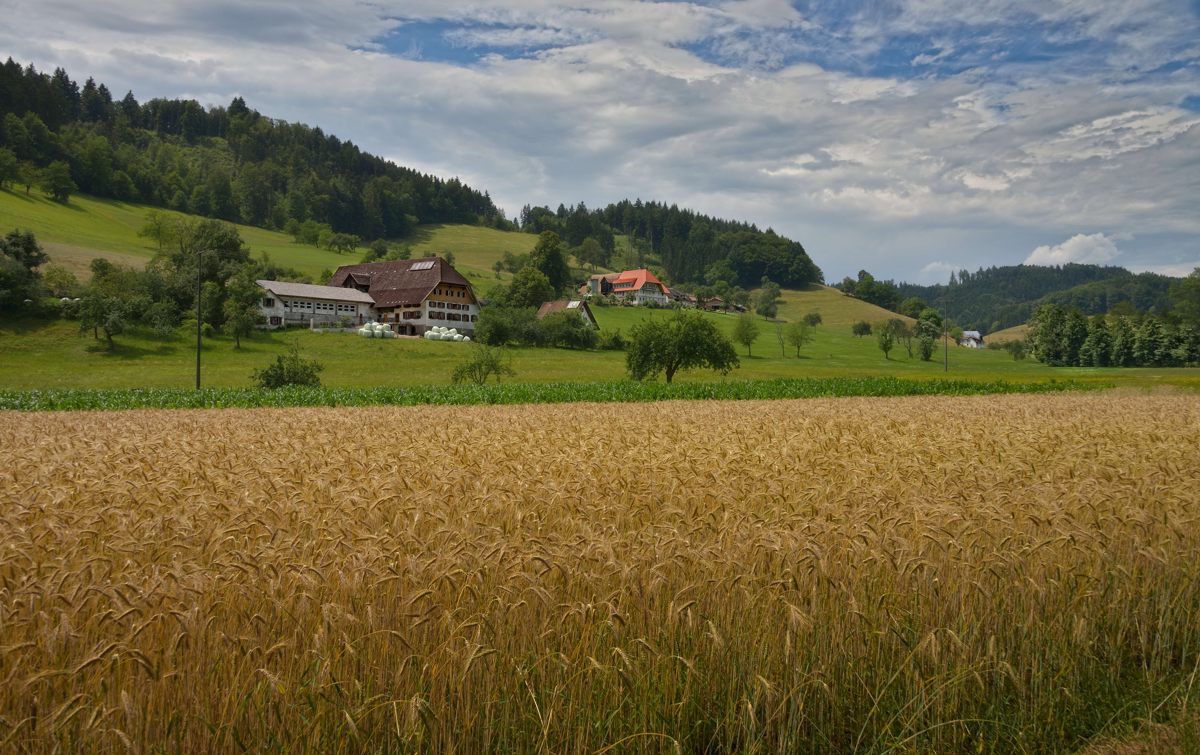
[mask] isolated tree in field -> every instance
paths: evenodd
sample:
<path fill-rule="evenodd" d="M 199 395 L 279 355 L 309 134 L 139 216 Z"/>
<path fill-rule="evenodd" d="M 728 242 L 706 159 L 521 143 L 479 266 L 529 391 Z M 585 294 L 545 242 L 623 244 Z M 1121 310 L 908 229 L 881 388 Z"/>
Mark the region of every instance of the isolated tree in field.
<path fill-rule="evenodd" d="M 174 235 L 180 230 L 179 220 L 169 214 L 156 210 L 149 210 L 146 215 L 146 221 L 138 231 L 138 236 L 155 240 L 159 252 L 163 252 L 165 248 L 174 241 Z"/>
<path fill-rule="evenodd" d="M 863 337 L 872 334 L 872 326 L 867 320 L 862 320 L 852 324 L 852 334 L 857 337 Z"/>
<path fill-rule="evenodd" d="M 799 321 L 791 323 L 785 328 L 784 337 L 788 344 L 795 348 L 797 359 L 800 355 L 800 351 L 802 347 L 813 340 L 812 327 L 803 319 Z"/>
<path fill-rule="evenodd" d="M 42 172 L 41 181 L 42 188 L 45 193 L 56 201 L 62 203 L 67 203 L 71 194 L 79 190 L 72 178 L 69 165 L 63 161 L 54 161 Z"/>
<path fill-rule="evenodd" d="M 914 352 L 914 343 L 915 333 L 912 327 L 904 320 L 897 318 L 893 318 L 887 322 L 891 328 L 895 340 L 905 348 L 908 358 L 912 359 Z"/>
<path fill-rule="evenodd" d="M 814 328 L 822 324 L 823 320 L 819 311 L 812 311 L 804 316 L 804 322 Z"/>
<path fill-rule="evenodd" d="M 890 352 L 895 344 L 895 336 L 890 322 L 885 322 L 878 327 L 876 334 L 878 346 L 885 355 L 885 359 L 890 359 Z"/>
<path fill-rule="evenodd" d="M 255 327 L 262 319 L 259 302 L 263 295 L 263 291 L 254 280 L 254 265 L 247 265 L 227 282 L 223 307 L 224 323 L 224 332 L 235 337 L 235 349 L 240 349 L 240 338 L 250 336 L 254 331 Z"/>
<path fill-rule="evenodd" d="M 114 349 L 114 337 L 125 331 L 129 321 L 129 303 L 124 299 L 101 290 L 89 290 L 82 299 L 79 311 L 81 331 L 92 330 L 94 336 L 98 339 L 99 333 L 103 332 L 108 350 Z"/>
<path fill-rule="evenodd" d="M 18 166 L 17 183 L 24 187 L 25 193 L 28 197 L 33 186 L 40 183 L 41 177 L 41 172 L 36 165 L 31 162 L 24 161 Z"/>
<path fill-rule="evenodd" d="M 937 341 L 941 337 L 942 327 L 942 318 L 939 312 L 931 308 L 927 308 L 921 312 L 916 329 L 917 338 L 920 355 L 923 361 L 931 361 L 937 346 Z"/>
<path fill-rule="evenodd" d="M 550 283 L 555 293 L 561 292 L 570 283 L 570 271 L 565 259 L 562 242 L 558 235 L 552 231 L 543 231 L 529 257 L 529 265 L 542 273 Z"/>
<path fill-rule="evenodd" d="M 751 354 L 751 346 L 757 339 L 759 335 L 759 327 L 753 316 L 748 313 L 745 313 L 740 316 L 735 324 L 733 337 L 736 342 L 746 346 L 749 357 Z"/>
<path fill-rule="evenodd" d="M 500 347 L 481 344 L 471 345 L 468 359 L 455 367 L 452 373 L 452 382 L 456 384 L 468 382 L 483 386 L 493 375 L 499 383 L 502 375 L 512 376 L 516 373 L 507 361 L 504 350 Z"/>
<path fill-rule="evenodd" d="M 768 279 L 764 278 L 760 289 L 754 297 L 754 307 L 757 314 L 766 319 L 773 319 L 777 315 L 781 292 L 780 286 Z"/>
<path fill-rule="evenodd" d="M 626 354 L 627 371 L 634 380 L 653 378 L 663 371 L 667 383 L 671 382 L 675 374 L 682 369 L 705 367 L 724 373 L 740 365 L 732 343 L 720 332 L 712 321 L 695 311 L 680 310 L 670 317 L 645 320 L 631 328 Z"/>
<path fill-rule="evenodd" d="M 329 249 L 340 254 L 353 252 L 360 245 L 360 238 L 356 235 L 344 233 L 334 233 L 329 236 L 326 242 L 325 246 Z"/>

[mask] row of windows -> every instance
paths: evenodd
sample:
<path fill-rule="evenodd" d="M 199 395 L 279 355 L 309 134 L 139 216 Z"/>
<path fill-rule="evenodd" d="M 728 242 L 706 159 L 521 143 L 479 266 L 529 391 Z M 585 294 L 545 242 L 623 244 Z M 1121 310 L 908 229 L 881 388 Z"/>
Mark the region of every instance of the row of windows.
<path fill-rule="evenodd" d="M 430 312 L 429 319 L 468 322 L 475 322 L 479 319 L 477 315 L 460 314 L 456 313 Z"/>
<path fill-rule="evenodd" d="M 461 298 L 465 298 L 466 292 L 462 290 L 447 288 L 438 288 L 433 292 L 437 295 Z"/>
<path fill-rule="evenodd" d="M 469 309 L 470 305 L 468 304 L 462 304 L 451 302 L 440 302 L 431 300 L 428 305 L 432 308 L 439 308 L 457 310 L 464 310 Z"/>
<path fill-rule="evenodd" d="M 326 312 L 353 313 L 357 312 L 357 306 L 353 304 L 344 304 L 338 303 L 302 301 L 297 300 L 289 301 L 283 300 L 282 302 L 285 308 L 295 310 Z M 273 306 L 273 300 L 268 299 L 264 299 L 264 306 L 269 307 Z"/>

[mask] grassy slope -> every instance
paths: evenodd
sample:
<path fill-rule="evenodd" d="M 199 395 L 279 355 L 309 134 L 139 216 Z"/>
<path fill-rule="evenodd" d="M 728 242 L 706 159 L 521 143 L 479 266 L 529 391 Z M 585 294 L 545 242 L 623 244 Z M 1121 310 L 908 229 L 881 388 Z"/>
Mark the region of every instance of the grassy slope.
<path fill-rule="evenodd" d="M 989 334 L 985 334 L 985 341 L 989 343 L 1002 343 L 1004 342 L 1023 339 L 1028 334 L 1029 328 L 1028 324 L 1023 324 L 1014 326 Z"/>
<path fill-rule="evenodd" d="M 36 323 L 25 320 L 0 322 L 0 388 L 182 386 L 191 384 L 194 349 L 187 333 L 165 340 L 137 334 L 122 335 L 113 354 L 97 347 L 90 337 L 78 335 L 75 322 Z M 256 336 L 239 352 L 225 338 L 210 341 L 204 353 L 204 382 L 215 387 L 247 385 L 252 370 L 263 366 L 293 340 L 326 365 L 323 381 L 334 386 L 442 384 L 463 355 L 462 346 L 409 340 L 373 341 L 355 336 L 294 332 Z M 785 290 L 779 318 L 792 321 L 815 309 L 824 320 L 799 358 L 781 355 L 774 325 L 760 320 L 760 336 L 749 358 L 741 347 L 742 365 L 730 378 L 855 375 L 943 376 L 941 364 L 910 359 L 899 346 L 886 361 L 871 338 L 854 338 L 849 326 L 860 319 L 876 323 L 895 315 L 822 285 L 803 291 Z M 54 260 L 84 272 L 89 259 L 99 255 L 131 263 L 143 263 L 154 254 L 154 246 L 136 235 L 148 207 L 78 196 L 64 207 L 40 196 L 0 191 L 0 230 L 13 227 L 31 228 L 46 246 Z M 1055 377 L 1111 380 L 1119 382 L 1200 384 L 1200 370 L 1135 370 L 1051 369 L 1031 361 L 1015 362 L 1002 352 L 951 348 L 951 377 L 1032 380 Z M 467 226 L 425 226 L 409 240 L 415 254 L 454 252 L 457 266 L 484 292 L 498 281 L 490 266 L 503 252 L 526 253 L 536 241 L 535 236 Z M 623 353 L 514 349 L 513 364 L 521 381 L 619 379 L 625 374 Z M 293 243 L 283 234 L 241 226 L 240 231 L 255 255 L 265 251 L 278 261 L 311 274 L 359 259 Z M 667 312 L 636 308 L 595 308 L 602 328 L 626 331 L 642 318 L 668 316 Z M 724 314 L 708 314 L 725 333 L 731 333 L 736 317 Z M 680 376 L 688 380 L 718 380 L 722 377 L 698 371 Z"/>
<path fill-rule="evenodd" d="M 742 365 L 727 378 L 707 371 L 683 372 L 677 379 L 695 381 L 753 378 L 862 375 L 892 375 L 915 378 L 1005 379 L 1015 381 L 1058 379 L 1096 380 L 1135 385 L 1179 384 L 1200 387 L 1200 369 L 1118 369 L 1050 368 L 1032 361 L 1014 362 L 1005 352 L 950 348 L 950 373 L 943 372 L 941 361 L 929 363 L 907 357 L 901 348 L 893 351 L 893 359 L 885 361 L 872 338 L 854 338 L 846 325 L 823 325 L 817 329 L 816 340 L 804 348 L 801 358 L 782 356 L 771 325 L 765 323 L 751 358 L 739 347 Z M 88 335 L 80 335 L 75 322 L 0 321 L 0 389 L 64 388 L 188 387 L 194 379 L 194 343 L 186 332 L 165 340 L 135 333 L 119 336 L 116 350 L 110 353 Z M 467 345 L 411 339 L 375 340 L 351 334 L 324 334 L 302 331 L 255 335 L 239 352 L 228 338 L 206 339 L 203 356 L 203 383 L 209 386 L 247 386 L 252 370 L 263 367 L 292 342 L 325 365 L 322 381 L 329 386 L 397 386 L 447 383 L 453 367 L 466 356 Z M 624 353 L 544 349 L 511 349 L 512 363 L 520 382 L 623 379 Z M 628 331 L 640 318 L 669 316 L 669 312 L 630 308 L 598 308 L 597 316 L 603 327 Z M 735 318 L 731 315 L 710 314 L 723 330 L 730 332 Z"/>

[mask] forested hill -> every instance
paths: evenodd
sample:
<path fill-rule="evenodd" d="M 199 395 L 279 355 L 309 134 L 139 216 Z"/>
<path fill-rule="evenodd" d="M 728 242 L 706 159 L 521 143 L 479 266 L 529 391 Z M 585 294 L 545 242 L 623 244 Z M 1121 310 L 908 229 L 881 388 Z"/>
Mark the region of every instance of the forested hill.
<path fill-rule="evenodd" d="M 1071 263 L 1060 266 L 1018 265 L 981 269 L 974 273 L 964 270 L 952 275 L 949 283 L 930 286 L 901 283 L 896 285 L 897 294 L 904 299 L 917 297 L 964 326 L 990 332 L 1026 322 L 1040 303 L 1051 303 L 1077 307 L 1087 314 L 1102 314 L 1119 307 L 1139 312 L 1162 313 L 1171 307 L 1170 286 L 1176 279 L 1151 273 L 1135 274 L 1122 267 Z"/>
<path fill-rule="evenodd" d="M 454 179 L 445 180 L 398 166 L 314 127 L 271 119 L 249 108 L 239 96 L 227 107 L 203 107 L 194 100 L 153 99 L 141 104 L 131 91 L 116 101 L 107 87 L 89 78 L 81 88 L 62 68 L 49 75 L 9 59 L 0 68 L 0 185 L 6 178 L 29 187 L 69 167 L 68 190 L 116 199 L 140 202 L 231 221 L 275 229 L 310 220 L 365 239 L 404 236 L 416 223 L 457 223 L 512 227 L 488 196 Z"/>
<path fill-rule="evenodd" d="M 316 224 L 365 240 L 405 238 L 417 224 L 456 223 L 516 230 L 488 196 L 454 179 L 445 180 L 398 166 L 313 127 L 271 119 L 248 107 L 239 96 L 226 107 L 203 107 L 194 100 L 153 99 L 141 104 L 130 91 L 117 101 L 107 87 L 89 78 L 81 88 L 61 67 L 49 75 L 9 59 L 0 69 L 0 188 L 7 182 L 40 187 L 64 201 L 73 192 L 141 203 L 316 238 Z M 783 286 L 798 287 L 823 280 L 820 271 L 799 243 L 746 223 L 715 219 L 667 204 L 625 200 L 602 209 L 525 207 L 520 228 L 533 234 L 552 229 L 563 236 L 579 260 L 607 267 L 613 258 L 616 234 L 628 236 L 636 263 L 659 262 L 670 283 L 757 287 L 764 276 Z"/>
<path fill-rule="evenodd" d="M 523 207 L 520 220 L 522 229 L 530 232 L 555 231 L 573 248 L 583 248 L 589 238 L 597 242 L 597 263 L 604 264 L 603 250 L 612 251 L 614 232 L 627 236 L 634 252 L 641 257 L 633 264 L 644 265 L 648 254 L 657 257 L 671 284 L 758 287 L 764 277 L 783 286 L 797 288 L 823 281 L 823 274 L 800 243 L 748 223 L 714 218 L 672 205 L 657 202 L 626 199 L 597 210 L 590 210 L 582 203 L 572 208 Z M 582 261 L 591 261 L 583 251 Z"/>

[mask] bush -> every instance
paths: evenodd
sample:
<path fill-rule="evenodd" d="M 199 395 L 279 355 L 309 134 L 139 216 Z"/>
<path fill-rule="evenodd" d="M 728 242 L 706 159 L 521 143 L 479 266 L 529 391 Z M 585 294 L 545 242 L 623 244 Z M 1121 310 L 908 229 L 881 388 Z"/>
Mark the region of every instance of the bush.
<path fill-rule="evenodd" d="M 479 344 L 475 344 L 471 348 L 468 360 L 456 366 L 452 373 L 452 382 L 456 384 L 470 382 L 479 385 L 485 385 L 490 377 L 495 376 L 498 384 L 502 375 L 515 376 L 515 372 L 505 360 L 502 348 Z"/>
<path fill-rule="evenodd" d="M 576 349 L 590 349 L 595 348 L 598 338 L 596 330 L 592 328 L 574 311 L 559 311 L 547 315 L 540 322 L 542 341 L 545 345 Z"/>
<path fill-rule="evenodd" d="M 626 347 L 626 341 L 619 329 L 617 330 L 607 331 L 601 330 L 598 335 L 597 347 L 602 350 L 624 350 Z"/>
<path fill-rule="evenodd" d="M 543 333 L 536 315 L 536 310 L 530 308 L 493 305 L 482 310 L 475 328 L 475 340 L 488 345 L 501 346 L 511 343 L 533 346 L 543 345 Z"/>
<path fill-rule="evenodd" d="M 273 364 L 262 370 L 255 370 L 251 377 L 259 387 L 274 389 L 290 386 L 299 386 L 316 387 L 320 386 L 319 372 L 324 368 L 318 361 L 301 358 L 297 345 L 293 344 L 288 354 L 278 356 Z"/>

